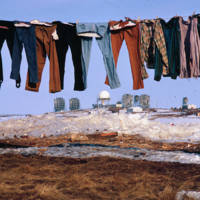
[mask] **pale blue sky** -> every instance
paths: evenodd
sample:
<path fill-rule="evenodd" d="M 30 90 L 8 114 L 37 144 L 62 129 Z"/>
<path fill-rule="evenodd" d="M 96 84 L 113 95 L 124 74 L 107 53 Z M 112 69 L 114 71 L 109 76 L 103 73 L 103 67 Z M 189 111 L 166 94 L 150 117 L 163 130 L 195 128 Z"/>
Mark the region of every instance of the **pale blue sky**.
<path fill-rule="evenodd" d="M 47 59 L 39 93 L 30 92 L 24 90 L 27 70 L 27 63 L 24 51 L 21 67 L 22 84 L 20 89 L 15 88 L 15 84 L 13 80 L 9 79 L 11 67 L 11 61 L 6 44 L 5 42 L 2 50 L 2 54 L 4 74 L 4 81 L 0 93 L 0 114 L 28 113 L 35 114 L 53 111 L 53 99 L 57 97 L 64 97 L 66 101 L 66 108 L 69 109 L 69 99 L 73 97 L 78 97 L 81 102 L 81 108 L 90 108 L 96 101 L 98 94 L 101 90 L 108 90 L 111 95 L 111 103 L 115 103 L 120 100 L 124 93 L 129 93 L 133 95 L 148 94 L 151 96 L 151 106 L 164 107 L 179 106 L 182 101 L 182 97 L 186 96 L 189 98 L 189 102 L 200 106 L 200 79 L 171 80 L 170 78 L 163 78 L 159 83 L 153 80 L 154 70 L 148 70 L 150 78 L 144 81 L 145 88 L 141 90 L 132 90 L 133 86 L 129 58 L 126 46 L 124 41 L 119 57 L 117 70 L 121 84 L 120 88 L 112 90 L 103 83 L 106 75 L 101 52 L 100 51 L 95 40 L 93 40 L 92 50 L 88 76 L 88 87 L 86 91 L 80 92 L 73 91 L 74 78 L 73 71 L 73 67 L 70 50 L 68 51 L 65 66 L 65 80 L 64 91 L 54 94 L 48 93 L 49 69 L 49 63 Z M 107 22 L 110 20 L 117 20 L 124 19 L 125 16 L 135 19 L 139 16 L 141 19 L 148 18 L 156 18 L 156 16 L 168 19 L 176 15 L 187 16 L 192 15 L 193 12 L 200 13 L 200 0 L 166 0 L 112 0 L 6 0 L 1 2 L 1 9 L 0 18 L 3 20 L 16 20 L 29 21 L 34 19 L 38 19 L 42 21 L 49 21 L 58 20 L 68 22 L 74 22 L 78 20 L 80 22 Z"/>

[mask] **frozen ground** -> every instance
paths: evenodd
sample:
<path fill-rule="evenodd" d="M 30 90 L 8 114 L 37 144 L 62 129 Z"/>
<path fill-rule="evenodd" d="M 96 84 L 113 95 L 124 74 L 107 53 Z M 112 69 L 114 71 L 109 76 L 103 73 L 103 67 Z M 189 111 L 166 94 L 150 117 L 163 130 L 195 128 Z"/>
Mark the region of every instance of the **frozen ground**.
<path fill-rule="evenodd" d="M 73 112 L 54 113 L 50 113 L 34 116 L 14 116 L 0 117 L 0 138 L 10 138 L 26 134 L 29 135 L 39 137 L 43 134 L 47 136 L 54 135 L 58 135 L 70 133 L 79 133 L 92 134 L 98 132 L 118 132 L 118 134 L 139 134 L 152 140 L 170 142 L 182 142 L 199 143 L 200 139 L 200 118 L 194 115 L 186 116 L 181 116 L 182 113 L 164 109 L 157 109 L 157 112 L 146 112 L 128 113 L 124 110 L 122 110 L 118 113 L 111 113 L 110 111 L 103 109 L 98 110 L 93 109 L 89 110 L 85 110 Z"/>
<path fill-rule="evenodd" d="M 135 148 L 121 148 L 113 146 L 108 147 L 110 146 L 91 145 L 69 144 L 62 144 L 64 145 L 41 148 L 34 147 L 22 148 L 14 148 L 0 149 L 0 154 L 4 154 L 8 153 L 15 154 L 21 154 L 25 156 L 34 155 L 39 154 L 37 153 L 43 152 L 43 156 L 63 157 L 84 158 L 100 156 L 107 156 L 125 158 L 137 160 L 157 161 L 160 162 L 175 162 L 191 164 L 200 164 L 200 155 L 192 153 L 187 153 L 176 151 L 172 152 L 166 151 L 159 151 L 143 149 Z"/>
<path fill-rule="evenodd" d="M 0 115 L 0 122 L 9 120 L 10 119 L 18 119 L 26 117 L 25 115 Z"/>

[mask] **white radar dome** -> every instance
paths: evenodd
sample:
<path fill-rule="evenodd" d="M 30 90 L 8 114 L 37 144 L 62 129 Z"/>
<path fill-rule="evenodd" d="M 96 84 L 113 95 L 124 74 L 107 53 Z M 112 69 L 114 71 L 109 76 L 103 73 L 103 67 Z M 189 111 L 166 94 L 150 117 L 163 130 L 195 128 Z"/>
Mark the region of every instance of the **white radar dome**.
<path fill-rule="evenodd" d="M 110 99 L 110 95 L 108 91 L 104 90 L 103 92 L 102 90 L 99 94 L 99 99 Z"/>

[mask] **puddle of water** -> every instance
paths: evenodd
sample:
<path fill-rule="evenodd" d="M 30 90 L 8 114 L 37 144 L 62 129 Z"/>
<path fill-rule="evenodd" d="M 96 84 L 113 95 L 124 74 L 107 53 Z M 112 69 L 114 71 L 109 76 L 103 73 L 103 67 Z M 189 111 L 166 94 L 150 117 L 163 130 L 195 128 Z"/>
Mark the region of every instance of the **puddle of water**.
<path fill-rule="evenodd" d="M 117 146 L 109 146 L 90 144 L 81 144 L 78 143 L 74 144 L 63 144 L 55 146 L 40 148 L 35 147 L 21 148 L 10 148 L 0 149 L 0 154 L 5 154 L 9 153 L 16 154 L 21 154 L 25 156 L 35 155 L 39 153 L 41 150 L 45 150 L 43 153 L 44 156 L 62 157 L 83 158 L 102 156 L 108 156 L 113 157 L 126 158 L 136 160 L 144 160 L 162 162 L 175 162 L 191 164 L 200 164 L 200 155 L 193 153 L 188 153 L 177 151 L 172 152 L 166 151 L 159 151 L 143 149 L 135 148 L 120 148 Z"/>

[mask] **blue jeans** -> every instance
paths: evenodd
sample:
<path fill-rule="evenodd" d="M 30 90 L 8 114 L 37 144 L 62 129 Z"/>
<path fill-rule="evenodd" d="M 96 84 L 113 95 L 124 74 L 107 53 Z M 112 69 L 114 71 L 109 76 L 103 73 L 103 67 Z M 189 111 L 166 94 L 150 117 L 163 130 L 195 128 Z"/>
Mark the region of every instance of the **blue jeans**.
<path fill-rule="evenodd" d="M 12 69 L 10 77 L 11 79 L 20 80 L 20 66 L 22 57 L 22 53 L 23 45 L 24 44 L 28 65 L 28 71 L 30 79 L 29 78 L 30 83 L 37 83 L 38 81 L 38 68 L 37 64 L 36 47 L 36 46 L 35 26 L 31 25 L 30 27 L 16 27 L 16 31 L 15 33 L 13 49 L 12 56 Z"/>
<path fill-rule="evenodd" d="M 95 33 L 100 37 L 96 37 L 97 42 L 100 49 L 103 55 L 103 58 L 107 75 L 108 75 L 109 84 L 111 89 L 117 88 L 120 87 L 120 83 L 116 70 L 113 55 L 110 36 L 110 32 L 108 27 L 108 23 L 78 23 L 77 25 L 76 23 L 77 32 L 78 36 L 80 34 L 91 33 Z M 92 41 L 92 37 L 88 36 L 86 37 L 81 37 L 82 49 L 82 53 L 81 60 L 82 62 L 83 80 L 86 89 L 87 85 L 87 76 L 89 64 L 91 49 Z"/>

